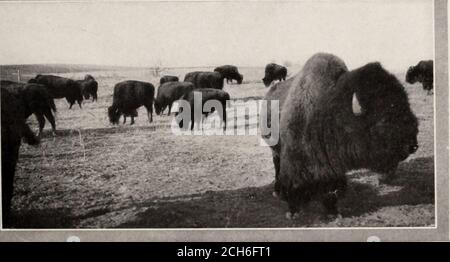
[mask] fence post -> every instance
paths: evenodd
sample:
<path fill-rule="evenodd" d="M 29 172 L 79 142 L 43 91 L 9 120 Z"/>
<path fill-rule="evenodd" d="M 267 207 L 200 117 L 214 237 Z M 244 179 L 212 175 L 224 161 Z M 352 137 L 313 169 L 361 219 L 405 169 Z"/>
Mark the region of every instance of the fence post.
<path fill-rule="evenodd" d="M 21 78 L 20 69 L 17 69 L 17 74 L 18 82 L 21 82 Z"/>

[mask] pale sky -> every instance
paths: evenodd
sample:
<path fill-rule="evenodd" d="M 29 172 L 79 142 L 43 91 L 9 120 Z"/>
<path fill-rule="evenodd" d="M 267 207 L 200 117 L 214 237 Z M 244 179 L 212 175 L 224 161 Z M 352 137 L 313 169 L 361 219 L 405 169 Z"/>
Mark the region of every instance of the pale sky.
<path fill-rule="evenodd" d="M 142 1 L 122 2 L 118 1 L 102 2 L 30 2 L 0 2 L 0 64 L 62 63 L 137 66 L 152 66 L 159 61 L 165 66 L 212 66 L 224 64 L 233 64 L 239 66 L 262 66 L 272 61 L 278 62 L 289 61 L 301 64 L 315 52 L 330 52 L 339 56 L 352 68 L 374 61 L 379 61 L 388 69 L 404 69 L 421 59 L 433 59 L 433 4 L 431 0 L 363 0 L 325 1 L 276 1 L 149 2 Z"/>

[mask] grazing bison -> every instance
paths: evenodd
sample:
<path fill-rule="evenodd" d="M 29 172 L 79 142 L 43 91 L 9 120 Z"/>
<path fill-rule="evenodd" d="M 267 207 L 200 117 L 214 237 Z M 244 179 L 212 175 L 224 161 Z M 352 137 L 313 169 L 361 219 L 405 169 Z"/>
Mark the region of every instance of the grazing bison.
<path fill-rule="evenodd" d="M 365 168 L 386 174 L 394 174 L 398 163 L 404 160 L 418 149 L 417 139 L 418 122 L 411 110 L 405 90 L 398 80 L 378 63 L 371 63 L 349 72 L 343 61 L 334 55 L 319 53 L 309 59 L 299 74 L 287 81 L 281 82 L 271 87 L 265 98 L 267 100 L 280 100 L 280 139 L 277 145 L 271 147 L 275 169 L 275 194 L 280 194 L 283 199 L 287 200 L 289 208 L 288 218 L 297 213 L 300 207 L 315 197 L 319 198 L 329 214 L 337 214 L 337 204 L 338 196 L 342 196 L 346 189 L 346 180 L 345 173 L 350 170 Z M 262 118 L 266 113 L 269 123 L 271 118 L 270 111 L 262 110 Z"/>
<path fill-rule="evenodd" d="M 47 87 L 50 94 L 53 98 L 66 98 L 66 99 L 70 105 L 68 109 L 71 109 L 76 100 L 77 104 L 78 103 L 80 108 L 82 108 L 81 104 L 83 100 L 82 92 L 81 87 L 76 81 L 66 78 L 57 76 L 49 75 L 37 75 L 35 78 L 30 80 L 29 83 L 36 83 L 41 84 Z"/>
<path fill-rule="evenodd" d="M 160 80 L 160 85 L 161 85 L 167 82 L 178 82 L 179 80 L 180 79 L 176 76 L 164 75 L 166 76 L 161 77 Z"/>
<path fill-rule="evenodd" d="M 154 121 L 152 117 L 153 110 L 154 92 L 155 94 L 154 86 L 150 83 L 145 82 L 128 80 L 116 84 L 114 88 L 113 100 L 113 104 L 108 109 L 108 113 L 109 119 L 112 124 L 118 124 L 119 119 L 121 115 L 127 116 L 131 116 L 131 125 L 135 124 L 134 123 L 134 117 L 137 116 L 137 109 L 142 106 L 146 108 L 149 121 L 150 122 Z"/>
<path fill-rule="evenodd" d="M 169 107 L 168 115 L 170 115 L 171 111 L 172 104 L 177 100 L 187 93 L 193 90 L 195 86 L 190 82 L 167 82 L 159 86 L 157 96 L 155 100 L 155 110 L 156 114 L 160 115 L 164 111 L 166 107 Z"/>
<path fill-rule="evenodd" d="M 54 116 L 51 111 L 56 112 L 56 107 L 53 99 L 48 92 L 47 88 L 45 86 L 38 84 L 28 84 L 2 80 L 0 82 L 0 86 L 5 87 L 9 92 L 13 94 L 20 103 L 24 111 L 25 118 L 28 118 L 31 114 L 35 115 L 38 121 L 39 125 L 39 136 L 40 136 L 45 125 L 45 117 L 50 122 L 54 135 L 56 131 Z"/>
<path fill-rule="evenodd" d="M 271 63 L 266 65 L 265 70 L 265 75 L 263 79 L 262 80 L 265 86 L 268 87 L 274 80 L 278 80 L 281 81 L 286 79 L 287 73 L 287 68 L 283 66 L 275 64 L 276 63 Z"/>
<path fill-rule="evenodd" d="M 8 89 L 1 86 L 1 149 L 2 147 L 1 156 L 2 160 L 1 169 L 2 199 L 2 209 L 3 227 L 10 227 L 10 216 L 11 202 L 14 190 L 14 183 L 15 169 L 19 156 L 19 150 L 21 143 L 21 138 L 24 138 L 25 142 L 31 145 L 37 145 L 40 141 L 34 134 L 25 122 L 26 118 L 22 102 L 17 99 L 15 95 L 11 93 Z"/>
<path fill-rule="evenodd" d="M 408 70 L 406 76 L 406 82 L 413 84 L 417 82 L 418 82 L 422 83 L 423 89 L 427 91 L 428 95 L 432 93 L 433 85 L 433 60 L 422 60 L 415 66 L 411 66 Z"/>
<path fill-rule="evenodd" d="M 243 75 L 238 72 L 238 68 L 236 66 L 230 65 L 222 65 L 224 66 L 220 66 L 214 69 L 215 72 L 218 72 L 226 79 L 227 83 L 236 80 L 238 84 L 241 84 L 243 80 Z"/>
<path fill-rule="evenodd" d="M 98 82 L 90 75 L 88 73 L 83 80 L 76 80 L 77 84 L 80 86 L 82 94 L 85 100 L 86 99 L 90 99 L 91 95 L 92 97 L 92 101 L 97 101 Z"/>
<path fill-rule="evenodd" d="M 190 104 L 191 114 L 191 130 L 193 130 L 195 122 L 199 123 L 202 120 L 197 118 L 199 117 L 194 117 L 194 93 L 197 92 L 201 93 L 202 97 L 202 102 L 201 106 L 202 110 L 202 114 L 206 117 L 211 113 L 212 113 L 217 109 L 212 108 L 210 112 L 203 112 L 203 108 L 206 102 L 210 100 L 216 100 L 220 102 L 222 106 L 222 111 L 221 120 L 223 124 L 223 129 L 226 130 L 227 119 L 226 106 L 226 101 L 230 99 L 230 95 L 226 92 L 222 90 L 207 88 L 203 88 L 201 89 L 195 89 L 188 93 L 183 96 L 180 100 L 186 100 Z M 179 128 L 187 128 L 187 126 L 183 126 L 183 122 L 182 119 L 179 123 Z M 177 115 L 181 112 L 177 112 L 176 115 Z"/>
<path fill-rule="evenodd" d="M 203 88 L 223 89 L 224 81 L 224 76 L 221 74 L 217 72 L 206 72 L 197 71 L 186 74 L 184 81 L 185 82 L 190 82 L 194 84 L 194 88 L 198 89 Z"/>

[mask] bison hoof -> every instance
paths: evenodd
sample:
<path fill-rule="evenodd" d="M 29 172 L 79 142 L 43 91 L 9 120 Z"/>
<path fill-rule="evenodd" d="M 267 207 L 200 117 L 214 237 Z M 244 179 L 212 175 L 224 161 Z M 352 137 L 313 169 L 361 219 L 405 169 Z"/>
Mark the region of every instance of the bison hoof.
<path fill-rule="evenodd" d="M 293 220 L 299 217 L 299 213 L 297 212 L 293 213 L 289 212 L 286 212 L 286 219 L 291 220 Z"/>

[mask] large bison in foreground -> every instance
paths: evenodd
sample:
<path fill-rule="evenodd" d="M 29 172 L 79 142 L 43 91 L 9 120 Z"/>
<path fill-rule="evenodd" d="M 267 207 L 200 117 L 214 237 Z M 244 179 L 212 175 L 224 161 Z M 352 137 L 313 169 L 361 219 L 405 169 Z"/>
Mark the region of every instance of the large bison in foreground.
<path fill-rule="evenodd" d="M 221 119 L 221 123 L 223 127 L 223 130 L 226 130 L 227 120 L 226 105 L 226 101 L 230 100 L 230 96 L 226 91 L 208 88 L 202 89 L 195 89 L 189 92 L 180 99 L 188 102 L 190 106 L 190 116 L 191 124 L 190 129 L 193 130 L 195 123 L 199 124 L 202 119 L 201 119 L 202 115 L 206 117 L 218 110 L 219 115 Z M 201 106 L 202 109 L 202 114 L 201 116 L 195 116 L 194 103 L 199 101 L 194 101 L 194 93 L 200 93 L 202 98 L 201 105 L 199 104 L 196 106 Z M 210 111 L 203 112 L 206 101 L 217 100 L 221 104 L 222 108 L 221 112 L 217 109 L 212 107 Z M 180 128 L 187 129 L 189 123 L 187 123 L 182 120 L 178 123 Z M 183 111 L 180 111 L 175 114 L 177 115 Z"/>
<path fill-rule="evenodd" d="M 25 142 L 31 145 L 37 145 L 40 141 L 34 134 L 25 122 L 25 110 L 22 103 L 7 89 L 1 86 L 1 149 L 2 147 L 1 156 L 2 160 L 1 169 L 2 199 L 2 209 L 3 227 L 10 227 L 10 216 L 11 202 L 14 190 L 14 183 L 15 169 L 19 156 L 19 150 L 21 143 L 21 139 L 24 138 Z"/>
<path fill-rule="evenodd" d="M 28 83 L 34 83 L 41 84 L 47 87 L 50 94 L 53 98 L 66 98 L 67 102 L 70 104 L 69 108 L 70 110 L 76 101 L 81 109 L 82 107 L 81 103 L 83 102 L 82 89 L 80 85 L 74 80 L 62 77 L 50 75 L 37 75 L 36 77 L 28 81 Z"/>
<path fill-rule="evenodd" d="M 221 74 L 217 72 L 210 72 L 194 71 L 196 72 L 191 72 L 185 75 L 184 82 L 189 82 L 193 83 L 195 88 L 198 89 L 204 88 L 223 89 L 224 83 L 224 76 Z"/>
<path fill-rule="evenodd" d="M 282 81 L 282 80 L 286 80 L 287 72 L 287 68 L 283 66 L 275 64 L 276 63 L 271 63 L 266 65 L 265 70 L 265 75 L 263 79 L 262 80 L 265 86 L 268 87 L 273 81 L 277 80 Z"/>
<path fill-rule="evenodd" d="M 409 68 L 406 75 L 406 82 L 413 84 L 417 82 L 423 83 L 422 84 L 424 90 L 427 90 L 427 94 L 431 94 L 433 89 L 433 61 L 431 60 L 425 60 L 427 61 L 421 60 L 417 65 L 409 67 Z"/>
<path fill-rule="evenodd" d="M 39 137 L 42 133 L 43 129 L 45 125 L 45 117 L 49 121 L 52 127 L 53 132 L 55 135 L 56 129 L 55 120 L 52 111 L 56 113 L 56 107 L 53 99 L 50 95 L 46 87 L 42 85 L 38 84 L 32 84 L 20 83 L 11 81 L 1 80 L 0 82 L 0 86 L 5 88 L 16 97 L 16 99 L 20 102 L 25 114 L 25 119 L 29 117 L 32 114 L 34 114 L 39 124 Z"/>
<path fill-rule="evenodd" d="M 217 67 L 213 70 L 216 72 L 218 72 L 226 79 L 227 83 L 236 80 L 238 84 L 241 84 L 243 80 L 243 75 L 239 73 L 238 69 L 236 66 L 230 65 L 225 65 Z"/>
<path fill-rule="evenodd" d="M 94 77 L 88 74 L 87 74 L 83 80 L 76 80 L 77 84 L 80 86 L 83 97 L 87 100 L 88 98 L 89 100 L 92 95 L 92 101 L 97 101 L 98 95 L 97 96 L 98 87 L 98 83 L 94 78 Z"/>
<path fill-rule="evenodd" d="M 155 111 L 157 115 L 161 115 L 167 106 L 169 108 L 168 115 L 170 115 L 173 103 L 194 89 L 194 85 L 189 82 L 167 82 L 158 87 L 158 91 L 157 96 L 155 100 Z"/>
<path fill-rule="evenodd" d="M 406 92 L 396 77 L 389 73 L 378 63 L 371 63 L 349 72 L 342 59 L 330 54 L 319 53 L 309 59 L 299 74 L 287 81 L 281 82 L 271 87 L 265 98 L 267 100 L 280 100 L 280 121 L 279 125 L 280 137 L 279 143 L 271 147 L 275 169 L 275 192 L 288 202 L 289 210 L 287 217 L 291 217 L 297 213 L 301 207 L 313 198 L 321 200 L 329 215 L 338 214 L 337 201 L 346 191 L 346 180 L 345 173 L 350 170 L 365 168 L 386 174 L 394 174 L 398 164 L 417 150 L 418 121 L 410 108 Z M 270 123 L 270 109 L 266 113 Z M 260 116 L 265 117 L 264 109 Z"/>
<path fill-rule="evenodd" d="M 138 81 L 128 80 L 116 84 L 114 88 L 113 99 L 113 104 L 108 109 L 108 113 L 109 119 L 112 124 L 118 124 L 119 119 L 121 115 L 127 116 L 131 116 L 131 125 L 135 124 L 134 123 L 134 117 L 137 116 L 137 109 L 142 106 L 146 107 L 149 122 L 153 122 L 153 106 L 155 90 L 153 85 L 150 83 Z"/>

